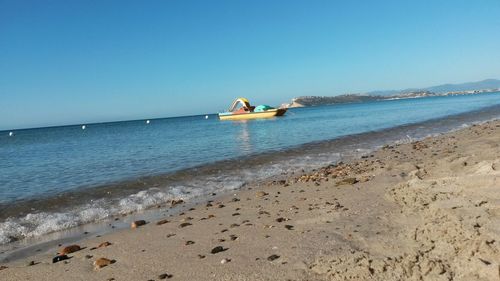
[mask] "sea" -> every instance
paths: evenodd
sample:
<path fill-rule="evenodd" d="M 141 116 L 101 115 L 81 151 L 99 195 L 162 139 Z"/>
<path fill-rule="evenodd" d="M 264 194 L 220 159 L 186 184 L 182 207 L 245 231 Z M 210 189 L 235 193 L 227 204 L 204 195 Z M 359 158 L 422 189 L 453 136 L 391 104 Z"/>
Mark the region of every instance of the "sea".
<path fill-rule="evenodd" d="M 500 92 L 479 94 L 391 100 L 290 109 L 284 117 L 246 121 L 219 121 L 216 115 L 208 115 L 103 123 L 4 131 L 0 131 L 0 257 L 15 249 L 57 238 L 64 233 L 71 233 L 71 229 L 160 209 L 173 199 L 181 199 L 187 202 L 203 201 L 213 195 L 233 192 L 246 186 L 310 170 L 365 155 L 386 144 L 409 142 L 455 130 L 474 124 L 500 118 Z"/>

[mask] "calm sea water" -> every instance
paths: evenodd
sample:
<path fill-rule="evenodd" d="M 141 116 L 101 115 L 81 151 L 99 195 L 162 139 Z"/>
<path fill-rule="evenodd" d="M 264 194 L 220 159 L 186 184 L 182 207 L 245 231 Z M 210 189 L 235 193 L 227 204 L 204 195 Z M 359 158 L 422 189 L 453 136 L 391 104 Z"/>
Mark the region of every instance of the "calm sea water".
<path fill-rule="evenodd" d="M 421 137 L 458 128 L 464 124 L 500 117 L 500 93 L 462 96 L 423 98 L 293 109 L 283 118 L 242 122 L 219 121 L 215 115 L 174 118 L 137 121 L 96 124 L 87 124 L 84 131 L 80 125 L 15 131 L 12 137 L 6 131 L 0 132 L 0 245 L 19 238 L 36 236 L 117 215 L 142 210 L 178 197 L 186 200 L 219 191 L 236 189 L 251 181 L 260 180 L 286 172 L 317 167 L 338 161 L 344 157 L 363 153 L 387 142 Z"/>

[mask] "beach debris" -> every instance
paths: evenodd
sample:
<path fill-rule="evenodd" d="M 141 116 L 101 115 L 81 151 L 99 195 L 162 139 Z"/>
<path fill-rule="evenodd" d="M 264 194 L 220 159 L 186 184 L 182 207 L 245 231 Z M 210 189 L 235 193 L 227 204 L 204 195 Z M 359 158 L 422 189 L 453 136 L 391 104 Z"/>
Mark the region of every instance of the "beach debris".
<path fill-rule="evenodd" d="M 267 258 L 268 261 L 273 261 L 279 258 L 280 258 L 280 256 L 275 254 L 272 255 L 268 257 Z"/>
<path fill-rule="evenodd" d="M 8 268 L 7 266 L 2 266 L 4 265 L 0 266 L 0 270 L 4 270 Z"/>
<path fill-rule="evenodd" d="M 220 263 L 223 264 L 225 264 L 231 261 L 231 259 L 223 258 L 225 259 L 222 259 Z"/>
<path fill-rule="evenodd" d="M 52 263 L 56 263 L 62 261 L 67 260 L 70 258 L 66 255 L 58 255 L 52 259 Z"/>
<path fill-rule="evenodd" d="M 32 266 L 36 265 L 35 261 L 31 261 L 27 263 L 27 266 Z"/>
<path fill-rule="evenodd" d="M 215 247 L 211 250 L 211 254 L 216 254 L 220 252 L 226 251 L 227 249 L 226 247 L 226 249 L 221 246 L 217 246 Z"/>
<path fill-rule="evenodd" d="M 93 262 L 94 268 L 95 270 L 100 269 L 107 266 L 112 264 L 116 262 L 115 260 L 111 260 L 106 258 L 100 258 Z"/>
<path fill-rule="evenodd" d="M 71 245 L 64 247 L 59 250 L 58 254 L 61 255 L 65 255 L 73 253 L 81 250 L 82 248 L 78 245 Z"/>
<path fill-rule="evenodd" d="M 84 126 L 83 124 L 81 127 L 82 130 L 85 130 L 86 128 L 85 124 Z"/>
<path fill-rule="evenodd" d="M 180 204 L 184 203 L 184 200 L 180 199 L 172 199 L 170 203 L 171 203 L 171 207 L 173 207 Z"/>
<path fill-rule="evenodd" d="M 161 220 L 157 222 L 156 221 L 156 225 L 162 225 L 170 222 L 170 221 L 166 219 L 162 219 L 164 220 Z"/>
<path fill-rule="evenodd" d="M 169 279 L 173 277 L 173 276 L 172 274 L 164 273 L 162 274 L 161 274 L 157 277 L 161 280 L 166 279 Z"/>
<path fill-rule="evenodd" d="M 144 220 L 138 220 L 131 223 L 131 228 L 134 229 L 135 229 L 146 224 L 146 221 Z"/>
<path fill-rule="evenodd" d="M 182 223 L 179 225 L 179 228 L 183 228 L 189 226 L 191 226 L 193 224 L 186 222 Z"/>
<path fill-rule="evenodd" d="M 294 228 L 294 226 L 292 225 L 285 225 L 284 227 L 289 230 L 293 230 Z"/>
<path fill-rule="evenodd" d="M 190 240 L 186 241 L 185 244 L 186 246 L 190 245 L 195 244 L 195 242 Z"/>
<path fill-rule="evenodd" d="M 346 178 L 346 179 L 339 181 L 335 184 L 338 186 L 343 185 L 352 185 L 358 182 L 359 181 L 355 178 Z"/>
<path fill-rule="evenodd" d="M 11 137 L 15 134 L 12 132 L 13 131 L 9 132 L 9 137 Z"/>

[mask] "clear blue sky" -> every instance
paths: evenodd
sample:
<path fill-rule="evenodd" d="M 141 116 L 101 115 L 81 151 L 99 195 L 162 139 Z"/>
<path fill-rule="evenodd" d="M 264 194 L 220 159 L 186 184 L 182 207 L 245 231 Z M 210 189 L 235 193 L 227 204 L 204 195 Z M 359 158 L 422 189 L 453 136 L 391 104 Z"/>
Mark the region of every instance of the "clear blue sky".
<path fill-rule="evenodd" d="M 350 92 L 430 86 L 438 84 L 475 81 L 487 78 L 500 78 L 500 0 L 462 1 L 306 1 L 190 0 L 166 1 L 76 1 L 0 0 L 0 129 L 174 116 L 215 112 L 226 108 L 234 97 L 244 96 L 257 103 L 277 105 L 299 95 L 333 95 Z"/>

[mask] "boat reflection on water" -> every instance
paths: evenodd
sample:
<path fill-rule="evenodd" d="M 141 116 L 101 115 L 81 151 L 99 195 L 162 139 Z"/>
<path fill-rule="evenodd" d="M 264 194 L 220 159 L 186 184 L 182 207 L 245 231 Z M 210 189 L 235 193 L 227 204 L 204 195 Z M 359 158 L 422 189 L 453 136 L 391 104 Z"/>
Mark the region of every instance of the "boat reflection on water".
<path fill-rule="evenodd" d="M 244 153 L 251 153 L 253 150 L 253 146 L 251 142 L 251 137 L 250 132 L 247 121 L 243 120 L 239 122 L 237 122 L 237 124 L 241 130 L 237 137 L 238 143 L 241 149 Z"/>

